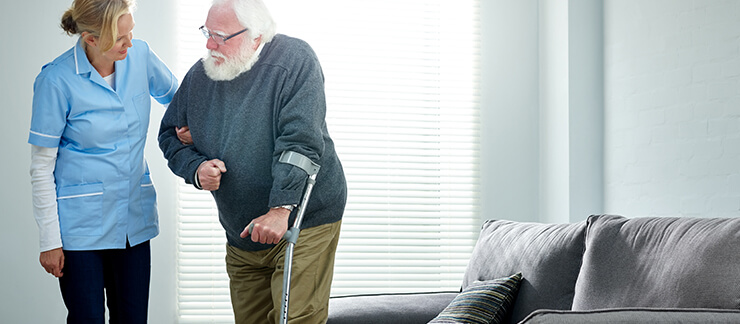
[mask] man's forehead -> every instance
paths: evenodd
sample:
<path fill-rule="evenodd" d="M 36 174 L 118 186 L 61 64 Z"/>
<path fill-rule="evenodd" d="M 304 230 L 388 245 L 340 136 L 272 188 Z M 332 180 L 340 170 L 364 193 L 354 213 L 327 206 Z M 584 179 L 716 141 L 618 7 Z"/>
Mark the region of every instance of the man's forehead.
<path fill-rule="evenodd" d="M 205 25 L 209 29 L 215 32 L 221 32 L 226 33 L 238 31 L 243 28 L 239 22 L 231 6 L 225 5 L 217 5 L 210 8 Z"/>

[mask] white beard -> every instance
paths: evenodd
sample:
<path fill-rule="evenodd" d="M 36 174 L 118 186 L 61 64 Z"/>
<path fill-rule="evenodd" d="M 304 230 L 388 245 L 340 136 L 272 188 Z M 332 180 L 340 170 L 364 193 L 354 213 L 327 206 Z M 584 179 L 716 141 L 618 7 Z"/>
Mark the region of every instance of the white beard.
<path fill-rule="evenodd" d="M 243 73 L 250 70 L 258 60 L 259 56 L 252 48 L 252 42 L 244 42 L 239 54 L 230 59 L 225 56 L 221 53 L 213 50 L 209 50 L 206 56 L 202 58 L 202 60 L 206 75 L 211 79 L 215 81 L 229 81 L 234 79 Z M 217 58 L 223 59 L 223 62 L 217 65 Z"/>

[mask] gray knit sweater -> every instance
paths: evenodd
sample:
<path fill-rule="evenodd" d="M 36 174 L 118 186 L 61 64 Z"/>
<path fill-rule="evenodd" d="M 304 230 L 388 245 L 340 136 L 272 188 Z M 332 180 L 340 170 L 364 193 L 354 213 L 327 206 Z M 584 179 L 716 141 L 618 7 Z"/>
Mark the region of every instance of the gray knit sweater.
<path fill-rule="evenodd" d="M 302 169 L 278 161 L 280 154 L 287 150 L 303 154 L 321 166 L 301 227 L 305 228 L 336 222 L 342 218 L 346 199 L 346 182 L 341 164 L 337 156 L 325 122 L 326 106 L 323 74 L 316 55 L 306 42 L 279 34 L 263 47 L 259 59 L 252 69 L 229 81 L 214 81 L 208 78 L 200 60 L 189 70 L 162 119 L 159 134 L 159 142 L 170 169 L 188 183 L 193 183 L 196 170 L 202 161 L 218 158 L 224 162 L 227 170 L 222 176 L 220 188 L 212 193 L 218 207 L 220 221 L 226 232 L 228 243 L 243 250 L 254 251 L 266 249 L 272 246 L 252 242 L 250 238 L 243 239 L 238 236 L 250 221 L 266 213 L 270 207 L 300 203 L 307 176 Z M 175 126 L 189 126 L 194 144 L 186 146 L 180 143 L 174 130 Z M 296 211 L 289 218 L 292 226 Z"/>

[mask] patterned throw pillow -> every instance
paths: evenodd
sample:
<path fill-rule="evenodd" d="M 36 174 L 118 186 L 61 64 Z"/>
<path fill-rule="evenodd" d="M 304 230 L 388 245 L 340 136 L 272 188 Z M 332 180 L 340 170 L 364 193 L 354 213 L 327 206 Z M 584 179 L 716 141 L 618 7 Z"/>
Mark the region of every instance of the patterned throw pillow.
<path fill-rule="evenodd" d="M 501 278 L 488 281 L 476 282 L 470 285 L 458 295 L 453 300 L 442 312 L 429 323 L 454 323 L 475 324 L 502 323 L 513 304 L 522 276 L 520 272 L 509 277 Z"/>

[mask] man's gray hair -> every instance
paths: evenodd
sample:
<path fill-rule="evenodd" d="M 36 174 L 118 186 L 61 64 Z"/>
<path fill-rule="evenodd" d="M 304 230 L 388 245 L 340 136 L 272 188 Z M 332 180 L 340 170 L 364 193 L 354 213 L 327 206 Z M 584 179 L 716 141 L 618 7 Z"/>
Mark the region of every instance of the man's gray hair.
<path fill-rule="evenodd" d="M 276 25 L 268 9 L 262 0 L 213 0 L 212 6 L 231 4 L 239 22 L 244 28 L 248 28 L 247 32 L 252 39 L 262 36 L 261 43 L 267 43 L 271 41 L 276 32 Z"/>

